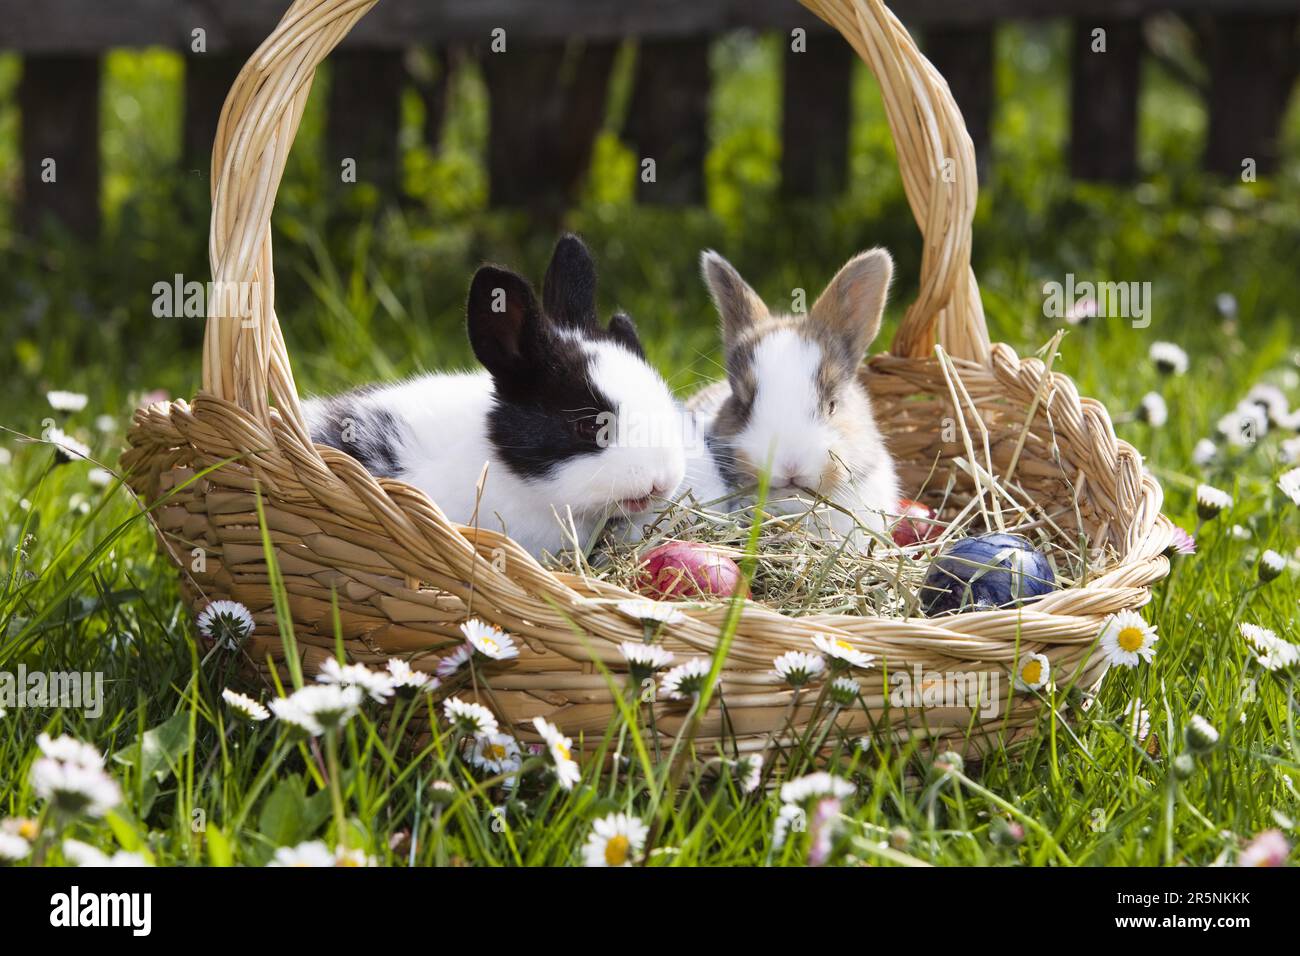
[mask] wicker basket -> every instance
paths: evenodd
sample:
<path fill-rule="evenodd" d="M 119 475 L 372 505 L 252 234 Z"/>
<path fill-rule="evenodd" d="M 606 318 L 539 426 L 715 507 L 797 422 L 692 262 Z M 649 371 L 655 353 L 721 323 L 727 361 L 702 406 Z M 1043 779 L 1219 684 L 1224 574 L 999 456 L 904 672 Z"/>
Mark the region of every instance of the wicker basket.
<path fill-rule="evenodd" d="M 237 315 L 237 283 L 253 284 L 249 318 L 208 318 L 203 356 L 203 388 L 193 401 L 156 404 L 137 413 L 123 462 L 139 495 L 151 502 L 226 459 L 236 459 L 180 489 L 156 512 L 161 544 L 180 564 L 184 597 L 197 613 L 212 598 L 231 598 L 249 606 L 258 625 L 246 650 L 260 666 L 284 659 L 255 507 L 260 493 L 305 672 L 312 673 L 333 650 L 333 595 L 349 655 L 365 663 L 402 655 L 426 671 L 459 640 L 458 624 L 471 613 L 511 631 L 523 644 L 521 656 L 491 676 L 491 703 L 504 721 L 527 735 L 532 716 L 543 715 L 569 733 L 598 739 L 615 711 L 608 685 L 592 660 L 598 658 L 622 679 L 621 641 L 642 638 L 642 626 L 614 606 L 632 595 L 601 583 L 549 571 L 501 534 L 454 525 L 425 494 L 401 482 L 374 478 L 345 453 L 311 444 L 275 311 L 270 216 L 286 158 L 307 101 L 315 69 L 376 0 L 298 0 L 243 69 L 224 105 L 214 147 L 210 258 L 219 297 L 209 315 Z M 874 357 L 863 370 L 906 490 L 918 488 L 936 468 L 953 472 L 959 496 L 979 492 L 953 463 L 958 457 L 1015 480 L 1038 500 L 1070 513 L 1061 528 L 1072 540 L 1081 533 L 1107 560 L 1082 586 L 1057 591 L 1022 609 L 978 612 L 927 620 L 821 615 L 789 618 L 761 604 L 745 604 L 724 669 L 721 696 L 699 725 L 697 741 L 757 748 L 785 717 L 791 694 L 772 672 L 772 659 L 784 650 L 809 648 L 814 634 L 829 634 L 882 658 L 890 671 L 996 674 L 1005 706 L 989 718 L 964 707 L 900 710 L 890 704 L 881 668 L 868 672 L 862 688 L 871 713 L 846 711 L 839 718 L 846 732 L 925 737 L 925 744 L 979 752 L 1034 723 L 1038 699 L 1015 691 L 1010 675 L 1018 654 L 1045 653 L 1058 683 L 1096 684 L 1106 668 L 1094 643 L 1108 615 L 1146 603 L 1150 586 L 1166 574 L 1171 525 L 1159 514 L 1163 494 L 1132 447 L 1117 439 L 1104 406 L 1080 396 L 1069 379 L 1001 344 L 990 345 L 970 256 L 977 183 L 972 145 L 947 86 L 881 0 L 804 0 L 845 36 L 878 78 L 897 150 L 906 194 L 924 240 L 920 288 L 888 353 Z M 686 609 L 684 621 L 666 626 L 663 639 L 679 660 L 712 653 L 727 607 Z M 673 735 L 688 713 L 685 704 L 656 703 L 658 731 Z M 963 424 L 958 442 L 943 442 L 939 424 L 945 417 Z M 190 559 L 194 548 L 204 549 L 205 565 Z"/>

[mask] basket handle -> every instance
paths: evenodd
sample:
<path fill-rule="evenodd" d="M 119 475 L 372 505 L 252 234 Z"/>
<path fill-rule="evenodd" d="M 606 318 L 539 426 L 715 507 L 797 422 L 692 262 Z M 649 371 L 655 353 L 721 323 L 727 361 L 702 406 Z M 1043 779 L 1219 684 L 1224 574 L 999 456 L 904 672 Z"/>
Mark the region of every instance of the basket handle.
<path fill-rule="evenodd" d="M 919 295 L 908 309 L 890 348 L 894 355 L 917 358 L 931 354 L 936 338 L 951 355 L 989 364 L 990 343 L 978 287 L 970 264 L 972 225 L 978 190 L 974 147 L 946 81 L 925 58 L 897 17 L 879 0 L 799 0 L 804 6 L 838 30 L 870 68 L 879 84 L 896 151 L 907 199 L 923 238 Z"/>
<path fill-rule="evenodd" d="M 316 68 L 377 0 L 295 0 L 281 21 L 241 70 L 223 106 L 212 154 L 212 210 L 209 253 L 214 284 L 204 338 L 202 384 L 205 392 L 238 405 L 270 428 L 272 403 L 305 450 L 312 450 L 274 304 L 274 283 L 270 216 L 291 146 L 305 107 Z M 936 337 L 952 355 L 988 363 L 989 341 L 977 285 L 970 266 L 971 228 L 977 193 L 974 148 L 946 82 L 921 54 L 900 22 L 879 0 L 799 0 L 842 33 L 877 77 L 896 148 L 905 191 L 924 240 L 919 296 L 909 307 L 892 344 L 893 354 L 918 358 L 930 354 Z"/>
<path fill-rule="evenodd" d="M 280 22 L 241 70 L 223 106 L 214 142 L 211 168 L 212 200 L 209 253 L 213 282 L 204 337 L 202 387 L 208 393 L 242 407 L 269 428 L 271 401 L 305 449 L 312 450 L 284 342 L 274 309 L 274 282 L 270 218 L 290 148 L 308 100 L 315 69 L 377 0 L 295 0 Z"/>

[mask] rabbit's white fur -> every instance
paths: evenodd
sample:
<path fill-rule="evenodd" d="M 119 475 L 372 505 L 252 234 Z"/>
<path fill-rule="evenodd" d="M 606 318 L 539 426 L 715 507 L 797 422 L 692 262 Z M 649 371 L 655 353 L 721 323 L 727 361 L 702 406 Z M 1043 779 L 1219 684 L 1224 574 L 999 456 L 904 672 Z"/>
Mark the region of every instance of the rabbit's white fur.
<path fill-rule="evenodd" d="M 810 524 L 828 536 L 849 536 L 860 524 L 874 532 L 885 532 L 898 513 L 899 485 L 895 467 L 876 422 L 869 397 L 859 378 L 859 365 L 880 324 L 892 263 L 882 249 L 856 256 L 840 270 L 807 316 L 774 316 L 728 262 L 710 251 L 702 255 L 702 270 L 721 314 L 729 380 L 709 386 L 687 404 L 695 409 L 710 410 L 710 429 L 721 472 L 737 487 L 753 486 L 765 470 L 770 475 L 769 510 L 792 514 L 808 511 L 808 502 L 798 497 L 805 488 L 840 507 L 816 509 Z"/>

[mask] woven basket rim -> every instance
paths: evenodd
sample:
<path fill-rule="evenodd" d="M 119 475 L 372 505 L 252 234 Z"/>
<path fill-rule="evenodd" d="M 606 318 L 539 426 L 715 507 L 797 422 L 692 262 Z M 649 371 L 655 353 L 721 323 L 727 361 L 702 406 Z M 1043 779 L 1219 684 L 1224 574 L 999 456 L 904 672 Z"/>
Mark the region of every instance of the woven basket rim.
<path fill-rule="evenodd" d="M 230 321 L 230 302 L 213 302 L 204 342 L 203 385 L 192 402 L 160 403 L 138 411 L 123 461 L 137 489 L 154 498 L 163 471 L 238 457 L 222 477 L 246 496 L 259 489 L 292 516 L 306 509 L 353 539 L 367 541 L 413 585 L 388 598 L 419 603 L 421 582 L 467 582 L 473 613 L 571 659 L 594 653 L 570 635 L 571 624 L 606 642 L 598 653 L 613 661 L 616 641 L 641 634 L 614 604 L 644 597 L 599 581 L 549 571 L 504 534 L 453 524 L 424 493 L 400 481 L 375 478 L 344 452 L 311 443 L 275 311 L 270 219 L 273 203 L 316 67 L 377 0 L 297 0 L 241 72 L 222 110 L 213 156 L 212 272 L 218 291 L 252 281 L 255 292 L 247 321 Z M 1049 409 L 1059 420 L 1090 494 L 1107 505 L 1105 526 L 1116 561 L 1081 585 L 1051 593 L 1023 607 L 909 619 L 819 614 L 792 617 L 759 603 L 743 601 L 731 654 L 743 663 L 770 666 L 772 651 L 806 646 L 810 634 L 834 634 L 898 660 L 980 661 L 992 668 L 1013 660 L 1023 644 L 1061 642 L 1071 655 L 1096 636 L 1103 616 L 1147 602 L 1151 585 L 1166 575 L 1173 525 L 1160 514 L 1162 490 L 1132 445 L 1118 439 L 1103 404 L 1080 396 L 1070 378 L 1002 343 L 990 343 L 969 254 L 976 190 L 974 150 L 949 89 L 881 0 L 799 0 L 843 34 L 877 77 L 897 149 L 904 188 L 923 237 L 921 284 L 889 352 L 870 358 L 863 373 L 902 384 L 934 377 L 940 360 L 948 361 L 963 390 L 967 376 L 1027 407 Z M 684 621 L 665 626 L 665 636 L 702 654 L 712 653 L 727 604 L 682 608 Z M 1099 678 L 1098 666 L 1086 655 L 1079 666 Z M 493 561 L 503 553 L 508 574 Z"/>

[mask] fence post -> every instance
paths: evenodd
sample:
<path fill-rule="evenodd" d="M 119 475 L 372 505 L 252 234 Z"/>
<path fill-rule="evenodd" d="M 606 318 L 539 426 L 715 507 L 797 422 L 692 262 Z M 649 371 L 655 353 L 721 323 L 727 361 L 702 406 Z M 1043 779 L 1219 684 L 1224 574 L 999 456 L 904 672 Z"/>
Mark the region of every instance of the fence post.
<path fill-rule="evenodd" d="M 853 64 L 857 59 L 852 48 L 839 34 L 819 32 L 805 35 L 806 49 L 796 50 L 786 36 L 783 63 L 781 193 L 791 198 L 832 196 L 843 190 L 848 159 Z"/>
<path fill-rule="evenodd" d="M 34 234 L 46 217 L 52 218 L 85 239 L 97 236 L 100 224 L 100 164 L 99 147 L 100 59 L 96 56 L 72 55 L 27 55 L 17 97 L 21 118 L 21 155 L 23 190 L 20 223 L 27 232 Z"/>
<path fill-rule="evenodd" d="M 639 44 L 634 83 L 625 126 L 625 136 L 638 153 L 638 198 L 643 202 L 666 205 L 698 205 L 704 201 L 703 164 L 706 155 L 710 82 L 708 38 L 644 40 Z M 647 160 L 653 160 L 653 181 L 648 180 Z"/>
<path fill-rule="evenodd" d="M 330 57 L 331 73 L 326 134 L 328 175 L 343 177 L 345 160 L 355 161 L 355 182 L 371 183 L 385 199 L 396 195 L 400 177 L 398 143 L 401 113 L 400 101 L 406 78 L 403 51 L 397 49 L 369 50 L 338 49 Z"/>
<path fill-rule="evenodd" d="M 492 205 L 559 208 L 572 199 L 589 166 L 593 139 L 604 121 L 609 78 L 617 48 L 616 42 L 584 42 L 539 44 L 482 54 L 483 73 L 489 90 L 490 129 L 488 155 L 490 198 Z"/>
<path fill-rule="evenodd" d="M 186 173 L 209 184 L 212 149 L 222 106 L 239 72 L 248 58 L 249 53 L 189 53 L 185 59 L 183 137 L 182 160 Z"/>
<path fill-rule="evenodd" d="M 979 177 L 983 181 L 987 175 L 991 142 L 991 128 L 994 94 L 994 26 L 990 23 L 931 27 L 925 31 L 925 52 L 927 57 L 946 80 L 963 117 L 974 146 Z"/>
<path fill-rule="evenodd" d="M 1277 170 L 1281 123 L 1296 76 L 1300 56 L 1296 33 L 1300 17 L 1294 14 L 1262 15 L 1235 14 L 1211 19 L 1211 28 L 1200 32 L 1211 76 L 1208 97 L 1209 121 L 1204 165 L 1207 170 L 1227 176 L 1242 177 L 1247 161 L 1253 159 L 1253 170 L 1264 175 Z"/>
<path fill-rule="evenodd" d="M 1130 183 L 1137 176 L 1137 120 L 1141 47 L 1141 23 L 1137 20 L 1097 20 L 1081 19 L 1074 22 L 1072 45 L 1070 171 L 1075 179 Z"/>

